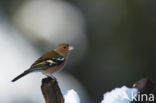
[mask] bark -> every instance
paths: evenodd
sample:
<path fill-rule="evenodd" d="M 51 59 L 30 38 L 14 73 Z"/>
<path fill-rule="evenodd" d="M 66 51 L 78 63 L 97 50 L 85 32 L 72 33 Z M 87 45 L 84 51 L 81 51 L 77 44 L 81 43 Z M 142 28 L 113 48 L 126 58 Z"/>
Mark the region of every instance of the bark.
<path fill-rule="evenodd" d="M 42 93 L 44 97 L 46 103 L 64 103 L 64 101 L 60 88 L 59 88 L 57 80 L 50 77 L 48 77 L 43 79 L 42 78 L 42 83 L 41 87 Z"/>

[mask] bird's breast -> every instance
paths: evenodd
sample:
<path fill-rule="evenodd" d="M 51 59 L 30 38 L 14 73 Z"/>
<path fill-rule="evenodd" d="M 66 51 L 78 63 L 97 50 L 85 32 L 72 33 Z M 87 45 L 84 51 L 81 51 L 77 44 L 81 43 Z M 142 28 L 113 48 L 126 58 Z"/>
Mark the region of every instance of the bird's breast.
<path fill-rule="evenodd" d="M 43 75 L 44 74 L 48 76 L 51 76 L 52 73 L 59 71 L 64 68 L 64 66 L 66 62 L 65 61 L 59 65 L 54 66 L 47 69 L 48 70 L 43 71 Z"/>

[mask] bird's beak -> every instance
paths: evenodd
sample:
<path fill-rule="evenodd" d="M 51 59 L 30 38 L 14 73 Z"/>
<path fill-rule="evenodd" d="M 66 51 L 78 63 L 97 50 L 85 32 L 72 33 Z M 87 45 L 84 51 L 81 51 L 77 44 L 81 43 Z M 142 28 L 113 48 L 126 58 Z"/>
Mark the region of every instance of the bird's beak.
<path fill-rule="evenodd" d="M 74 50 L 74 47 L 73 46 L 69 46 L 69 50 L 68 48 L 69 51 Z"/>

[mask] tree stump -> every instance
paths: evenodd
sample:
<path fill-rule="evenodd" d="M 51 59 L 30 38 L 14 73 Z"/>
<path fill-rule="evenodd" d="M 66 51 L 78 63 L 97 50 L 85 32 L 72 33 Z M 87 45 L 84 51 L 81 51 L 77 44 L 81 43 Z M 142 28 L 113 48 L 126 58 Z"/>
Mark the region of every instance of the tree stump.
<path fill-rule="evenodd" d="M 60 88 L 59 88 L 57 80 L 50 77 L 48 77 L 43 79 L 42 78 L 42 83 L 41 87 L 42 93 L 44 97 L 46 103 L 64 103 L 64 101 Z"/>

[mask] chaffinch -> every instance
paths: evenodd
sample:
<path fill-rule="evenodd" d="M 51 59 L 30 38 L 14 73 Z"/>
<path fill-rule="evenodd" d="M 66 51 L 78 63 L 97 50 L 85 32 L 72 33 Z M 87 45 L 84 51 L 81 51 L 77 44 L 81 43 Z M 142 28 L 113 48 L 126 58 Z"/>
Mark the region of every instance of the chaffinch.
<path fill-rule="evenodd" d="M 67 57 L 70 51 L 74 49 L 73 46 L 68 45 L 70 44 L 60 44 L 57 48 L 46 53 L 34 62 L 29 69 L 25 71 L 21 74 L 12 80 L 12 82 L 14 82 L 24 76 L 30 73 L 35 71 L 39 71 L 43 73 L 44 75 L 52 77 L 51 76 L 53 75 L 51 74 L 60 70 L 64 67 L 65 63 L 66 63 Z"/>

